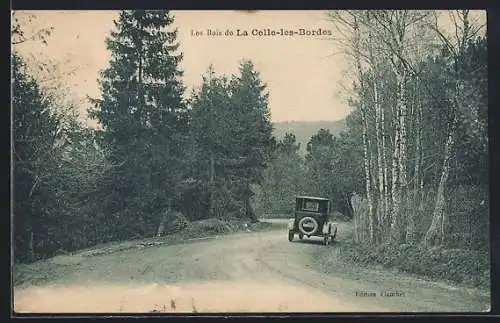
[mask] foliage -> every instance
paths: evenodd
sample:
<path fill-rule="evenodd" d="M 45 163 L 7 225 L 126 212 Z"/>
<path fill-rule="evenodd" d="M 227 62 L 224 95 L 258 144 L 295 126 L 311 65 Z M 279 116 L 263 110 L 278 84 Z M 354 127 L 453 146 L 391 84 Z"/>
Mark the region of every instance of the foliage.
<path fill-rule="evenodd" d="M 165 31 L 174 22 L 168 11 L 135 10 L 121 12 L 113 30 L 106 42 L 108 48 L 111 52 L 110 67 L 102 72 L 100 83 L 102 98 L 94 101 L 96 107 L 90 111 L 90 115 L 97 120 L 102 127 L 100 142 L 110 150 L 109 160 L 118 166 L 107 174 L 108 180 L 107 195 L 103 205 L 105 212 L 118 216 L 117 220 L 123 223 L 130 233 L 145 234 L 153 232 L 160 221 L 157 211 L 169 208 L 179 198 L 183 188 L 184 171 L 183 164 L 185 156 L 182 149 L 187 143 L 186 109 L 182 99 L 183 87 L 179 79 L 182 73 L 178 67 L 182 54 L 177 54 L 176 31 Z"/>
<path fill-rule="evenodd" d="M 299 153 L 302 157 L 306 155 L 307 144 L 311 137 L 321 128 L 329 130 L 332 135 L 337 136 L 342 132 L 346 130 L 346 119 L 339 119 L 341 120 L 329 121 L 324 120 L 318 121 L 289 121 L 275 122 L 273 123 L 274 129 L 274 135 L 278 141 L 283 139 L 286 134 L 293 134 L 296 138 L 296 142 L 300 144 Z"/>
<path fill-rule="evenodd" d="M 230 232 L 233 221 L 256 221 L 256 213 L 290 214 L 294 207 L 294 196 L 301 194 L 326 196 L 332 201 L 333 210 L 353 220 L 356 230 L 352 257 L 365 262 L 378 262 L 412 272 L 464 281 L 467 277 L 483 282 L 489 231 L 488 215 L 487 38 L 465 35 L 455 50 L 446 41 L 436 47 L 435 31 L 429 24 L 430 12 L 387 12 L 345 11 L 348 18 L 340 18 L 350 36 L 345 39 L 347 56 L 358 62 L 349 100 L 350 113 L 344 121 L 309 131 L 307 141 L 303 130 L 281 130 L 276 143 L 268 102 L 269 91 L 251 61 L 243 61 L 234 75 L 216 75 L 212 65 L 202 77 L 202 86 L 185 99 L 179 64 L 182 58 L 172 25 L 173 17 L 165 10 L 124 10 L 105 43 L 112 54 L 109 66 L 100 77 L 101 97 L 93 100 L 90 115 L 100 123 L 100 130 L 85 129 L 77 120 L 72 102 L 60 82 L 53 82 L 53 89 L 47 90 L 26 63 L 15 51 L 12 57 L 14 142 L 14 242 L 16 261 L 29 261 L 103 242 L 152 235 L 165 218 L 166 233 L 209 231 L 215 233 Z M 11 31 L 16 43 L 50 35 L 50 28 L 29 36 L 16 22 Z M 434 239 L 437 246 L 427 249 L 420 244 L 431 231 L 442 239 Z M 419 32 L 429 40 L 428 44 L 416 41 Z M 53 68 L 45 73 L 60 78 Z M 395 239 L 387 233 L 396 231 Z"/>
<path fill-rule="evenodd" d="M 489 289 L 490 285 L 489 254 L 483 251 L 478 251 L 454 248 L 446 249 L 442 247 L 425 248 L 420 246 L 415 248 L 407 244 L 396 245 L 386 244 L 379 245 L 375 247 L 361 244 L 357 244 L 347 241 L 341 247 L 340 252 L 343 259 L 365 265 L 371 266 L 376 264 L 380 264 L 389 268 L 394 268 L 406 273 L 415 274 L 425 277 L 463 284 L 471 286 Z"/>
<path fill-rule="evenodd" d="M 270 160 L 269 165 L 264 172 L 264 179 L 262 185 L 256 187 L 256 195 L 253 200 L 259 214 L 289 214 L 294 210 L 295 200 L 295 195 L 307 192 L 305 186 L 306 172 L 303 158 L 298 154 L 299 146 L 293 134 L 287 133 L 282 140 L 277 143 L 275 152 Z"/>
<path fill-rule="evenodd" d="M 169 233 L 186 230 L 192 221 L 216 216 L 219 221 L 256 220 L 250 201 L 253 187 L 261 182 L 263 172 L 275 146 L 266 87 L 251 61 L 242 61 L 237 75 L 216 77 L 211 66 L 208 76 L 204 78 L 201 90 L 185 100 L 179 65 L 183 54 L 178 52 L 177 31 L 170 29 L 174 19 L 167 10 L 123 10 L 105 43 L 111 54 L 109 67 L 102 71 L 100 81 L 101 97 L 89 100 L 93 105 L 88 114 L 99 123 L 99 130 L 85 129 L 78 121 L 68 92 L 62 84 L 57 69 L 45 68 L 45 74 L 55 78 L 49 91 L 39 85 L 41 81 L 16 53 L 13 57 L 13 87 L 15 179 L 15 252 L 17 261 L 29 261 L 50 256 L 61 250 L 72 250 L 103 242 L 149 236 L 164 229 Z M 40 38 L 45 41 L 51 28 L 29 36 L 17 20 L 12 30 L 14 45 Z M 45 63 L 29 61 L 36 66 L 47 67 Z"/>
<path fill-rule="evenodd" d="M 429 11 L 394 11 L 380 10 L 335 12 L 331 14 L 335 26 L 343 31 L 341 44 L 357 69 L 349 102 L 353 110 L 348 117 L 346 134 L 350 147 L 365 152 L 349 163 L 340 163 L 340 169 L 356 167 L 357 173 L 350 173 L 347 191 L 361 193 L 366 199 L 354 214 L 363 243 L 371 244 L 387 242 L 414 244 L 423 243 L 447 245 L 451 237 L 463 237 L 455 242 L 464 246 L 468 243 L 462 231 L 473 232 L 483 242 L 471 248 L 486 248 L 487 226 L 484 222 L 484 213 L 475 212 L 474 220 L 457 209 L 457 195 L 461 196 L 461 187 L 472 194 L 471 199 L 483 203 L 487 209 L 488 166 L 487 141 L 487 84 L 486 37 L 476 37 L 478 29 L 466 10 L 456 11 L 460 17 L 455 26 L 458 43 L 455 47 L 432 21 L 438 13 Z M 417 40 L 416 35 L 425 36 L 429 41 L 427 45 Z M 326 162 L 320 169 L 327 172 L 333 166 Z M 336 159 L 332 153 L 327 160 L 332 162 Z M 355 177 L 365 183 L 360 186 Z M 469 223 L 467 228 L 461 222 Z"/>
<path fill-rule="evenodd" d="M 191 99 L 190 122 L 193 141 L 196 152 L 196 157 L 194 162 L 193 175 L 201 181 L 210 201 L 209 214 L 218 218 L 237 217 L 256 219 L 250 204 L 250 199 L 253 194 L 250 185 L 261 183 L 262 173 L 273 149 L 274 141 L 267 100 L 268 95 L 265 91 L 265 87 L 250 61 L 242 61 L 239 75 L 233 75 L 229 78 L 225 76 L 215 76 L 214 66 L 210 66 L 203 80 L 201 88 L 193 93 Z"/>
<path fill-rule="evenodd" d="M 82 127 L 77 120 L 61 113 L 57 106 L 57 101 L 40 89 L 39 85 L 28 72 L 22 58 L 14 53 L 12 58 L 13 76 L 13 94 L 14 144 L 13 149 L 14 163 L 14 247 L 16 260 L 27 261 L 52 255 L 60 249 L 71 249 L 80 248 L 96 242 L 98 230 L 94 227 L 100 215 L 96 210 L 99 204 L 95 201 L 99 188 L 98 183 L 107 169 L 106 152 L 99 148 L 91 131 Z"/>

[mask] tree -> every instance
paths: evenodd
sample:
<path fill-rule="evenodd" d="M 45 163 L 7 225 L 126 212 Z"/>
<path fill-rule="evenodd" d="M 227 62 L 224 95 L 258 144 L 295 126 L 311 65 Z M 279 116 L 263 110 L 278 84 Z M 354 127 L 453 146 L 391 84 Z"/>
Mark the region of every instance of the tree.
<path fill-rule="evenodd" d="M 58 158 L 54 155 L 60 140 L 60 131 L 58 121 L 50 109 L 50 101 L 40 90 L 35 80 L 26 73 L 25 65 L 20 57 L 14 53 L 12 57 L 13 83 L 13 99 L 12 103 L 14 144 L 13 148 L 14 162 L 14 179 L 15 183 L 14 202 L 14 220 L 15 254 L 18 259 L 35 260 L 35 247 L 37 236 L 34 235 L 42 229 L 41 220 L 47 215 L 45 208 L 53 197 L 50 192 L 42 188 L 51 176 L 51 170 L 52 162 Z"/>
<path fill-rule="evenodd" d="M 450 103 L 450 113 L 451 117 L 447 123 L 447 137 L 444 146 L 444 152 L 439 183 L 436 196 L 436 200 L 431 224 L 425 235 L 423 242 L 425 245 L 442 244 L 445 238 L 445 191 L 449 176 L 451 163 L 454 156 L 454 152 L 456 143 L 456 132 L 458 127 L 460 114 L 467 110 L 472 112 L 472 120 L 478 120 L 478 108 L 482 105 L 468 105 L 467 94 L 465 82 L 466 75 L 462 71 L 467 68 L 464 63 L 467 47 L 471 43 L 481 30 L 481 26 L 472 24 L 469 15 L 469 10 L 461 10 L 452 13 L 456 38 L 456 43 L 454 43 L 439 29 L 437 21 L 437 15 L 433 29 L 440 38 L 446 51 L 450 68 L 449 73 L 452 84 L 450 92 L 447 92 Z M 484 133 L 485 127 L 478 126 L 476 129 Z M 458 19 L 454 19 L 456 14 Z M 477 125 L 482 122 L 476 122 Z"/>
<path fill-rule="evenodd" d="M 102 128 L 102 143 L 110 149 L 110 158 L 113 164 L 120 165 L 111 175 L 113 185 L 108 207 L 109 211 L 119 217 L 118 221 L 128 230 L 143 233 L 150 232 L 156 223 L 164 221 L 158 219 L 159 211 L 172 206 L 173 201 L 179 198 L 178 185 L 182 182 L 185 171 L 183 167 L 183 149 L 187 144 L 187 111 L 182 98 L 184 88 L 180 80 L 182 73 L 178 66 L 183 55 L 176 53 L 178 46 L 176 42 L 177 30 L 169 31 L 165 30 L 174 22 L 167 10 L 126 10 L 121 12 L 113 30 L 106 41 L 107 47 L 111 52 L 110 67 L 102 72 L 100 82 L 102 97 L 98 100 L 93 100 L 95 108 L 90 111 L 90 116 L 99 121 Z"/>
<path fill-rule="evenodd" d="M 18 47 L 27 42 L 41 40 L 45 43 L 48 32 L 40 30 L 28 38 L 24 30 L 35 17 L 29 14 L 23 16 L 29 21 L 22 23 L 16 18 L 13 28 L 13 51 L 12 60 L 13 82 L 13 122 L 14 144 L 12 148 L 14 166 L 14 256 L 17 261 L 31 261 L 53 255 L 61 249 L 72 250 L 84 247 L 99 240 L 97 232 L 94 228 L 99 227 L 99 185 L 103 173 L 107 170 L 106 152 L 97 145 L 93 131 L 84 127 L 76 114 L 76 105 L 66 87 L 62 86 L 64 74 L 59 73 L 58 64 L 54 64 L 52 69 L 47 61 L 23 57 Z"/>
<path fill-rule="evenodd" d="M 230 136 L 227 140 L 232 149 L 227 157 L 241 160 L 240 164 L 228 169 L 230 181 L 238 188 L 236 193 L 237 199 L 243 202 L 245 216 L 256 221 L 256 216 L 251 208 L 250 199 L 253 194 L 250 187 L 251 184 L 260 184 L 262 180 L 262 171 L 266 168 L 268 160 L 275 144 L 275 140 L 272 133 L 273 129 L 268 102 L 268 94 L 265 84 L 261 81 L 259 73 L 255 70 L 254 65 L 251 61 L 245 60 L 240 63 L 239 74 L 230 80 L 231 105 L 234 112 L 232 120 L 228 120 L 230 125 Z"/>
<path fill-rule="evenodd" d="M 203 82 L 198 92 L 194 92 L 191 99 L 190 122 L 191 131 L 196 149 L 196 158 L 193 176 L 201 181 L 205 186 L 209 196 L 209 211 L 212 215 L 215 214 L 215 192 L 216 188 L 224 179 L 224 157 L 231 149 L 227 143 L 227 138 L 229 131 L 227 120 L 232 118 L 231 114 L 229 84 L 228 79 L 224 76 L 216 77 L 214 67 L 210 65 L 206 73 L 203 77 Z"/>
<path fill-rule="evenodd" d="M 13 22 L 11 26 L 11 45 L 15 46 L 23 43 L 35 40 L 40 40 L 43 44 L 47 44 L 48 37 L 52 34 L 53 28 L 51 27 L 46 28 L 42 28 L 29 32 L 27 32 L 22 26 L 32 23 L 37 17 L 33 14 L 28 13 L 24 13 L 17 11 L 12 11 L 11 16 L 12 14 Z"/>
<path fill-rule="evenodd" d="M 293 155 L 297 153 L 299 151 L 300 147 L 300 143 L 298 143 L 297 144 L 295 135 L 292 133 L 285 133 L 284 137 L 277 145 L 277 149 L 281 152 L 288 155 Z"/>
<path fill-rule="evenodd" d="M 365 151 L 365 171 L 366 191 L 369 215 L 370 239 L 375 239 L 386 231 L 385 227 L 389 222 L 392 242 L 399 243 L 404 240 L 413 241 L 414 221 L 412 214 L 405 214 L 408 207 L 408 176 L 410 160 L 407 155 L 413 135 L 408 132 L 412 119 L 408 116 L 410 104 L 408 92 L 408 81 L 415 71 L 411 68 L 423 58 L 422 53 L 424 42 L 415 41 L 411 48 L 408 44 L 408 40 L 417 37 L 431 40 L 425 25 L 430 19 L 430 11 L 384 10 L 375 11 L 358 11 L 332 12 L 330 15 L 341 36 L 337 41 L 343 45 L 348 56 L 352 58 L 357 80 L 355 89 L 358 99 L 356 105 L 361 111 L 364 128 L 363 144 Z M 392 161 L 390 169 L 385 157 L 392 153 Z M 394 95 L 385 93 L 379 89 L 392 90 Z M 387 135 L 392 137 L 390 143 L 385 140 Z M 393 109 L 382 109 L 382 101 L 385 106 Z M 407 227 L 402 227 L 406 219 Z M 389 171 L 392 177 L 389 181 Z M 407 234 L 403 240 L 405 230 Z"/>
<path fill-rule="evenodd" d="M 299 154 L 300 143 L 296 142 L 295 134 L 289 133 L 285 133 L 284 138 L 277 143 L 276 148 L 271 158 L 268 163 L 268 167 L 264 171 L 263 180 L 257 191 L 256 202 L 258 208 L 269 214 L 288 214 L 294 209 L 295 195 L 305 194 L 307 190 L 307 171 L 304 164 L 304 160 Z"/>
<path fill-rule="evenodd" d="M 332 194 L 332 185 L 330 185 L 331 181 L 332 170 L 333 150 L 334 138 L 328 129 L 320 129 L 316 134 L 312 136 L 310 140 L 307 144 L 305 160 L 308 168 L 308 187 L 310 194 L 330 197 Z"/>

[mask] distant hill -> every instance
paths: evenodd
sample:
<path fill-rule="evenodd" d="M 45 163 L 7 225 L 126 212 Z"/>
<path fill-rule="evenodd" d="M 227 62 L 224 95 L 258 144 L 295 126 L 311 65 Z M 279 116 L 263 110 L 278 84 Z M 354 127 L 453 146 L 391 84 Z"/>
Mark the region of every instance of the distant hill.
<path fill-rule="evenodd" d="M 334 136 L 339 134 L 342 131 L 346 129 L 346 119 L 341 120 L 333 121 L 298 121 L 280 122 L 274 123 L 274 134 L 277 140 L 281 140 L 287 132 L 293 133 L 296 137 L 297 142 L 300 142 L 300 153 L 305 156 L 306 150 L 306 146 L 311 137 L 318 132 L 321 128 L 328 129 Z"/>

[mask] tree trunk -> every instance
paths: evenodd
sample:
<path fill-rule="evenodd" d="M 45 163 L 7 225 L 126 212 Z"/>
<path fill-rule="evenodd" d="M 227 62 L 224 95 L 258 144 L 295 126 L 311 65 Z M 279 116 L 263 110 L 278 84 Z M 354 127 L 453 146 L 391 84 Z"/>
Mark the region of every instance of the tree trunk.
<path fill-rule="evenodd" d="M 369 234 L 369 242 L 372 243 L 374 242 L 374 217 L 372 196 L 371 183 L 371 169 L 369 152 L 367 126 L 368 128 L 366 112 L 363 102 L 361 108 L 363 123 L 363 142 L 364 158 L 365 180 L 365 187 L 367 199 L 368 207 L 368 216 L 369 228 L 368 226 Z"/>
<path fill-rule="evenodd" d="M 34 247 L 34 232 L 30 226 L 28 229 L 28 261 L 31 262 L 35 260 L 36 258 Z"/>
<path fill-rule="evenodd" d="M 369 242 L 374 243 L 374 220 L 373 203 L 371 187 L 371 170 L 368 139 L 368 123 L 363 95 L 361 93 L 360 97 L 361 107 L 360 107 L 363 123 L 363 143 L 364 157 L 365 179 L 365 187 L 368 205 L 369 235 Z M 363 79 L 364 75 L 362 70 L 360 57 L 359 54 L 360 33 L 356 18 L 355 19 L 355 38 L 354 42 L 355 50 L 355 61 L 359 79 L 361 92 L 365 91 Z"/>
<path fill-rule="evenodd" d="M 381 113 L 382 115 L 381 107 L 379 102 L 378 93 L 377 80 L 374 80 L 373 87 L 374 85 L 374 96 L 376 115 L 375 113 L 376 121 L 376 134 L 377 150 L 378 184 L 378 189 L 379 193 L 378 200 L 378 204 L 380 205 L 378 215 L 378 224 L 381 230 L 384 226 L 385 214 L 385 200 L 384 185 L 385 187 L 384 178 L 383 151 L 381 135 L 382 134 L 381 127 Z"/>
<path fill-rule="evenodd" d="M 413 210 L 410 210 L 408 216 L 409 216 L 408 221 L 407 227 L 406 242 L 409 244 L 413 244 L 415 241 L 415 231 L 416 233 L 415 220 L 417 215 L 421 215 L 421 204 L 423 207 L 423 202 L 421 196 L 423 189 L 421 186 L 423 183 L 423 177 L 421 173 L 421 159 L 422 155 L 421 132 L 421 106 L 417 105 L 416 110 L 417 108 L 415 119 L 415 127 L 416 141 L 415 158 L 414 181 L 413 189 L 414 193 L 414 199 L 417 203 L 418 207 Z"/>
<path fill-rule="evenodd" d="M 164 211 L 159 224 L 157 232 L 156 237 L 160 237 L 162 236 L 164 232 L 165 226 L 168 220 L 168 217 L 171 211 L 171 199 L 168 200 L 168 205 L 167 210 Z"/>
<path fill-rule="evenodd" d="M 168 217 L 167 212 L 164 212 L 160 221 L 160 223 L 157 232 L 156 237 L 161 237 L 163 235 L 166 222 Z"/>
<path fill-rule="evenodd" d="M 211 151 L 210 154 L 210 173 L 209 178 L 210 184 L 213 184 L 215 179 L 215 160 L 213 151 Z"/>
<path fill-rule="evenodd" d="M 389 224 L 390 213 L 389 192 L 389 172 L 387 162 L 387 150 L 386 137 L 387 135 L 385 131 L 385 112 L 381 105 L 379 99 L 379 107 L 380 129 L 380 135 L 382 139 L 382 156 L 383 180 L 384 187 L 383 188 L 383 198 L 384 202 L 383 206 L 384 206 L 382 217 L 382 221 L 384 225 L 383 229 L 385 231 Z"/>
<path fill-rule="evenodd" d="M 392 206 L 391 207 L 391 225 L 390 223 L 391 232 L 391 239 L 394 238 L 392 235 L 395 232 L 399 230 L 399 219 L 400 205 L 398 169 L 399 151 L 399 137 L 400 133 L 399 126 L 399 110 L 396 106 L 395 113 L 396 115 L 395 120 L 397 120 L 395 128 L 394 141 L 393 155 L 392 159 L 391 176 L 392 180 L 391 191 Z"/>
<path fill-rule="evenodd" d="M 407 166 L 406 143 L 407 139 L 406 124 L 407 115 L 406 96 L 406 72 L 403 66 L 400 70 L 399 89 L 398 101 L 399 111 L 400 137 L 399 158 L 398 163 L 400 183 L 400 202 L 403 207 L 402 210 L 405 212 L 401 213 L 401 218 L 409 213 L 407 209 L 408 201 L 408 192 L 407 188 L 408 184 L 407 177 Z M 397 237 L 400 239 L 402 237 Z"/>
<path fill-rule="evenodd" d="M 354 215 L 352 204 L 349 195 L 346 195 L 347 209 L 347 216 L 349 219 L 353 219 Z"/>
<path fill-rule="evenodd" d="M 442 243 L 444 239 L 444 219 L 445 215 L 444 211 L 445 207 L 445 194 L 446 185 L 449 175 L 449 165 L 451 157 L 451 150 L 454 143 L 453 133 L 450 129 L 445 145 L 443 161 L 440 180 L 436 197 L 436 201 L 431 224 L 424 238 L 424 245 L 435 245 L 437 242 Z"/>
<path fill-rule="evenodd" d="M 213 151 L 210 151 L 210 155 L 209 176 L 209 185 L 210 193 L 209 191 L 210 206 L 210 210 L 211 214 L 215 215 L 216 212 L 215 207 L 214 195 L 215 183 L 215 160 Z"/>
<path fill-rule="evenodd" d="M 419 127 L 420 134 L 419 159 L 421 164 L 420 173 L 419 187 L 420 197 L 418 206 L 419 214 L 423 215 L 424 213 L 425 194 L 424 187 L 424 172 L 423 165 L 424 167 L 423 158 L 422 137 L 422 123 L 423 117 L 422 106 L 420 106 L 418 111 L 419 115 L 420 129 Z"/>
<path fill-rule="evenodd" d="M 360 242 L 359 231 L 359 218 L 360 213 L 356 211 L 355 206 L 356 204 L 352 202 L 352 198 L 353 199 L 355 195 L 353 193 L 353 196 L 351 198 L 351 203 L 353 211 L 353 215 L 354 231 L 354 240 L 357 244 L 358 243 Z"/>
<path fill-rule="evenodd" d="M 424 238 L 424 245 L 433 245 L 437 243 L 443 244 L 445 235 L 445 226 L 444 228 L 445 220 L 445 191 L 450 169 L 450 163 L 454 146 L 454 141 L 455 129 L 457 122 L 457 112 L 453 110 L 453 118 L 450 123 L 447 139 L 445 143 L 443 160 L 440 180 L 436 196 L 436 200 L 431 224 Z M 461 110 L 460 91 L 460 82 L 457 75 L 457 82 L 455 85 L 455 92 L 453 97 L 455 109 Z"/>
<path fill-rule="evenodd" d="M 381 126 L 382 148 L 382 154 L 383 176 L 383 194 L 384 204 L 383 217 L 382 221 L 384 224 L 384 230 L 387 226 L 389 221 L 389 214 L 390 210 L 389 197 L 388 173 L 387 160 L 386 154 L 387 150 L 386 142 L 385 123 L 385 111 L 381 108 L 380 115 Z"/>
<path fill-rule="evenodd" d="M 252 223 L 258 222 L 257 216 L 256 215 L 251 206 L 250 200 L 250 196 L 248 194 L 245 198 L 244 202 L 246 217 L 250 219 Z"/>

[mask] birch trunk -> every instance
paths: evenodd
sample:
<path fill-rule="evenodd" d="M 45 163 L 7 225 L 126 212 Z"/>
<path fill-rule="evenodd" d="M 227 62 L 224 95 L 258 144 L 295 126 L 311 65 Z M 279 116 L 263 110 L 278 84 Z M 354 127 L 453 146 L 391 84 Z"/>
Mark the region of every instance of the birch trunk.
<path fill-rule="evenodd" d="M 454 145 L 455 127 L 457 123 L 457 112 L 453 110 L 453 118 L 450 124 L 447 137 L 444 148 L 444 153 L 440 179 L 438 190 L 436 196 L 436 200 L 431 224 L 424 238 L 424 245 L 435 245 L 438 241 L 441 245 L 444 242 L 445 232 L 444 224 L 446 215 L 444 211 L 445 207 L 445 192 L 450 170 L 450 162 Z M 461 86 L 459 79 L 455 85 L 453 96 L 454 109 L 461 110 L 460 90 Z"/>
<path fill-rule="evenodd" d="M 445 145 L 441 176 L 436 197 L 436 201 L 431 224 L 424 238 L 424 245 L 434 245 L 438 240 L 441 244 L 444 239 L 444 221 L 445 197 L 444 193 L 446 188 L 446 184 L 449 176 L 449 166 L 451 154 L 451 150 L 454 143 L 453 134 L 450 129 Z"/>
<path fill-rule="evenodd" d="M 392 201 L 391 212 L 391 223 L 390 225 L 392 234 L 397 230 L 398 230 L 399 222 L 400 202 L 399 189 L 399 171 L 398 167 L 399 153 L 400 140 L 399 119 L 399 110 L 396 106 L 395 113 L 395 118 L 397 121 L 395 125 L 394 144 L 392 160 L 391 175 L 392 182 L 391 189 L 391 197 Z"/>
<path fill-rule="evenodd" d="M 454 116 L 449 129 L 447 138 L 444 149 L 444 154 L 440 180 L 436 197 L 436 201 L 431 224 L 424 238 L 423 245 L 430 245 L 435 244 L 437 240 L 442 244 L 445 237 L 445 229 L 446 213 L 444 212 L 445 206 L 445 192 L 450 170 L 450 161 L 452 157 L 455 141 L 454 137 L 455 133 L 455 128 L 457 121 L 457 111 L 463 111 L 462 102 L 460 95 L 461 81 L 457 71 L 455 71 L 455 76 L 456 81 L 453 96 Z M 459 58 L 465 49 L 468 41 L 473 37 L 473 29 L 470 23 L 469 16 L 469 10 L 461 10 L 459 13 L 462 26 L 458 25 L 457 21 L 454 21 L 455 33 L 457 37 L 462 34 L 455 49 L 449 40 L 436 28 L 438 35 L 451 52 L 456 54 L 453 57 L 455 65 L 459 65 Z"/>
<path fill-rule="evenodd" d="M 373 204 L 371 188 L 371 169 L 369 152 L 368 141 L 368 123 L 363 95 L 360 95 L 361 106 L 360 106 L 363 123 L 363 145 L 364 157 L 365 179 L 365 186 L 368 206 L 369 238 L 370 243 L 374 243 L 374 219 Z M 364 75 L 362 69 L 359 51 L 360 35 L 359 26 L 356 17 L 354 17 L 355 21 L 354 31 L 355 33 L 354 45 L 355 49 L 355 62 L 360 84 L 360 89 L 361 93 L 365 89 L 363 79 Z"/>
<path fill-rule="evenodd" d="M 379 65 L 374 53 L 374 49 L 372 45 L 372 36 L 371 29 L 370 27 L 368 38 L 369 36 L 368 42 L 369 60 L 374 73 L 373 82 L 373 92 L 375 116 L 375 130 L 376 152 L 376 163 L 372 158 L 372 174 L 377 174 L 377 176 L 373 176 L 373 187 L 378 188 L 378 195 L 376 201 L 376 205 L 374 218 L 376 218 L 376 229 L 375 236 L 377 239 L 381 239 L 381 235 L 384 224 L 385 212 L 386 206 L 385 202 L 383 170 L 383 160 L 382 156 L 384 153 L 382 145 L 381 132 L 381 107 L 379 99 L 379 94 L 378 83 L 381 78 L 378 72 Z M 368 12 L 365 17 L 370 21 L 370 15 Z"/>
<path fill-rule="evenodd" d="M 399 158 L 398 162 L 400 183 L 400 202 L 404 208 L 399 207 L 406 212 L 400 214 L 405 217 L 405 213 L 409 213 L 407 209 L 407 188 L 408 184 L 407 177 L 407 172 L 406 165 L 407 167 L 406 143 L 407 139 L 406 124 L 407 115 L 406 96 L 406 72 L 403 66 L 400 71 L 401 74 L 399 81 L 399 91 L 398 104 L 400 113 L 399 118 L 400 135 Z M 400 232 L 396 233 L 400 235 Z"/>
<path fill-rule="evenodd" d="M 383 175 L 383 182 L 384 186 L 383 188 L 384 208 L 383 219 L 384 227 L 387 227 L 389 212 L 389 198 L 388 175 L 387 159 L 386 155 L 387 149 L 386 144 L 385 121 L 385 113 L 383 109 L 381 109 L 381 126 L 382 148 L 382 153 Z"/>
<path fill-rule="evenodd" d="M 377 153 L 378 187 L 379 192 L 378 201 L 379 205 L 378 224 L 380 228 L 384 227 L 385 223 L 385 212 L 386 208 L 385 201 L 384 185 L 385 187 L 384 178 L 383 151 L 381 135 L 382 134 L 381 127 L 381 115 L 382 113 L 378 97 L 378 93 L 377 80 L 374 80 L 373 84 L 374 90 L 374 98 L 376 114 L 375 113 L 376 121 L 376 131 Z"/>
<path fill-rule="evenodd" d="M 368 128 L 366 112 L 363 102 L 362 104 L 361 111 L 362 111 L 363 125 L 363 143 L 364 157 L 365 179 L 365 186 L 368 206 L 369 238 L 369 242 L 372 243 L 374 242 L 374 217 L 371 187 L 371 178 L 370 169 L 371 171 L 369 152 L 367 126 Z"/>

